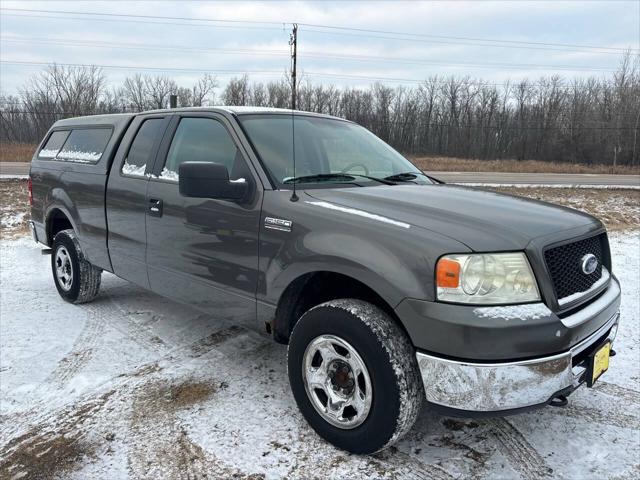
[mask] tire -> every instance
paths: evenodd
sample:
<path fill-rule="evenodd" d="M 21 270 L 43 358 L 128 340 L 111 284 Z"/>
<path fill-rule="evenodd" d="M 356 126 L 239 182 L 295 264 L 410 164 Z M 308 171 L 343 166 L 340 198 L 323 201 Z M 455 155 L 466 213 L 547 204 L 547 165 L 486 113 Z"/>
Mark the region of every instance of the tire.
<path fill-rule="evenodd" d="M 79 304 L 92 301 L 98 294 L 101 282 L 102 269 L 94 266 L 85 259 L 75 232 L 71 228 L 59 232 L 55 235 L 52 246 L 51 263 L 53 278 L 58 292 L 63 299 L 70 303 Z"/>
<path fill-rule="evenodd" d="M 390 446 L 410 430 L 418 416 L 425 395 L 414 349 L 407 336 L 397 323 L 378 307 L 363 301 L 351 299 L 342 299 L 327 302 L 312 308 L 303 315 L 293 329 L 288 349 L 288 371 L 291 388 L 299 409 L 312 428 L 322 437 L 334 445 L 351 453 L 370 454 Z M 329 405 L 340 405 L 340 401 L 331 403 L 328 399 L 355 398 L 356 393 L 361 396 L 355 407 L 346 407 L 338 417 L 326 414 Z M 364 374 L 353 374 L 360 370 L 360 360 L 364 363 Z M 324 385 L 330 388 L 316 388 L 312 385 Z M 326 371 L 332 372 L 323 382 Z M 344 368 L 343 361 L 350 365 Z"/>

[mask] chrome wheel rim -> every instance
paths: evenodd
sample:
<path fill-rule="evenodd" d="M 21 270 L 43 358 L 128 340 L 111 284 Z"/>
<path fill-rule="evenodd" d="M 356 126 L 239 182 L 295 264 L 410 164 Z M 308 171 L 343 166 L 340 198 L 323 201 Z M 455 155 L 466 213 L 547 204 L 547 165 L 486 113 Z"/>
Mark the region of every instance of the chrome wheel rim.
<path fill-rule="evenodd" d="M 310 342 L 305 351 L 303 358 L 303 379 L 307 395 L 316 410 L 324 420 L 339 428 L 346 429 L 352 429 L 362 424 L 366 419 L 370 411 L 373 395 L 370 378 L 366 365 L 356 350 L 347 342 L 339 337 L 332 335 L 321 335 Z"/>
<path fill-rule="evenodd" d="M 70 256 L 65 246 L 60 246 L 55 253 L 55 273 L 59 286 L 65 291 L 70 291 L 73 281 L 73 268 Z"/>

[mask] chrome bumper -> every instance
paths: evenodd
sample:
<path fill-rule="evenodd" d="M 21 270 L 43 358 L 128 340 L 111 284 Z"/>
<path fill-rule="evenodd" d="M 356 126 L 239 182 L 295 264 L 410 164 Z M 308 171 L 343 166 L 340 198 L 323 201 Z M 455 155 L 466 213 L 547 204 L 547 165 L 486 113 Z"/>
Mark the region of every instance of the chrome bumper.
<path fill-rule="evenodd" d="M 546 404 L 558 393 L 579 387 L 585 380 L 586 367 L 581 363 L 573 367 L 573 358 L 596 344 L 609 331 L 608 339 L 613 341 L 617 332 L 619 311 L 598 330 L 568 351 L 557 355 L 518 362 L 488 363 L 471 363 L 444 359 L 418 352 L 417 358 L 422 377 L 427 399 L 430 403 L 451 409 L 472 412 L 496 412 Z"/>

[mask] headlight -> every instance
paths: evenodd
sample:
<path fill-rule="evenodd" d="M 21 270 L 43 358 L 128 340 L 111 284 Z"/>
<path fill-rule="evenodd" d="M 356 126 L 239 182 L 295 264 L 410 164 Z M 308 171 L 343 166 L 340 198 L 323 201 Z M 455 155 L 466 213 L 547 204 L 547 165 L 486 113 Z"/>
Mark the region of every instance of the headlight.
<path fill-rule="evenodd" d="M 438 261 L 436 272 L 437 299 L 444 302 L 475 304 L 514 304 L 531 302 L 541 300 L 534 276 L 526 256 L 521 252 L 514 253 L 474 254 L 446 255 Z"/>

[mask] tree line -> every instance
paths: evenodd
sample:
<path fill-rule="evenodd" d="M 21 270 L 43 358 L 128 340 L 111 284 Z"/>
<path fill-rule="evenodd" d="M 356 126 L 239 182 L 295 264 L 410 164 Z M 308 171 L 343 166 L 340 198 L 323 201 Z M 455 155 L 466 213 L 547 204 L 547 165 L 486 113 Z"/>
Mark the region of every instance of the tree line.
<path fill-rule="evenodd" d="M 640 63 L 637 56 L 625 55 L 615 73 L 609 77 L 591 77 L 568 80 L 555 76 L 497 84 L 467 77 L 431 77 L 416 85 L 391 87 L 378 82 L 368 87 L 340 87 L 313 82 L 303 77 L 296 90 L 298 109 L 339 116 L 361 124 L 405 154 L 453 156 L 464 158 L 536 160 L 638 166 L 640 154 Z M 205 75 L 189 87 L 180 86 L 168 76 L 137 74 L 127 78 L 120 87 L 109 87 L 104 72 L 98 67 L 68 67 L 52 65 L 44 71 L 30 78 L 16 95 L 0 95 L 0 142 L 36 143 L 55 120 L 73 116 L 121 112 L 135 112 L 168 107 L 170 95 L 177 95 L 177 106 L 246 105 L 289 108 L 291 103 L 291 82 L 285 74 L 281 80 L 266 82 L 253 81 L 247 76 L 233 78 L 221 89 L 215 76 Z"/>

